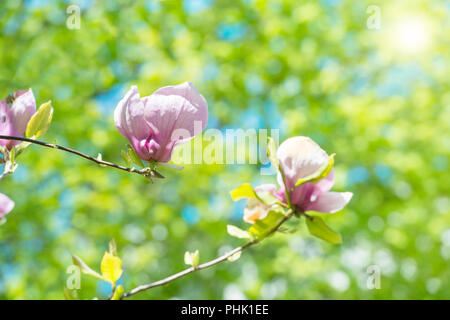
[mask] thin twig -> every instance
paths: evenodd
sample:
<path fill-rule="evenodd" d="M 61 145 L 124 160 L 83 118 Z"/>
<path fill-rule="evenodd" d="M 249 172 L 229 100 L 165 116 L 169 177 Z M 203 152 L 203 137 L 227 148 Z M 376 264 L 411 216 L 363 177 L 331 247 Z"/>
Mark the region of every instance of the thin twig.
<path fill-rule="evenodd" d="M 196 271 L 208 268 L 225 261 L 232 256 L 260 242 L 265 238 L 271 235 L 277 231 L 285 222 L 291 218 L 295 211 L 289 210 L 288 212 L 279 223 L 266 234 L 263 238 L 259 240 L 255 239 L 247 243 L 242 246 L 238 247 L 227 253 L 217 258 L 205 263 L 201 264 L 196 267 L 191 267 L 180 272 L 158 281 L 151 283 L 139 286 L 127 292 L 122 295 L 121 299 L 124 299 L 146 290 L 156 287 L 165 285 L 179 278 L 183 277 Z"/>
<path fill-rule="evenodd" d="M 49 148 L 61 150 L 76 155 L 103 166 L 107 166 L 111 167 L 128 172 L 136 173 L 142 175 L 147 176 L 151 176 L 152 172 L 160 175 L 156 171 L 149 168 L 144 168 L 139 170 L 131 167 L 126 167 L 109 162 L 92 157 L 81 152 L 73 149 L 62 146 L 56 144 L 52 144 L 36 140 L 23 137 L 14 136 L 0 135 L 0 139 L 9 140 L 14 140 L 26 142 L 42 146 Z"/>

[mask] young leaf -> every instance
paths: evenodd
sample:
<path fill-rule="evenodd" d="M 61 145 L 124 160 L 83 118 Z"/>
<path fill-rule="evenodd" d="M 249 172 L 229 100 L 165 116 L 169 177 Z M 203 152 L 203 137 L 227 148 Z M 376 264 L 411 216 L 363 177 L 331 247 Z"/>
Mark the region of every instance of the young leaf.
<path fill-rule="evenodd" d="M 99 152 L 96 159 L 99 161 L 103 161 L 102 154 L 100 153 Z M 102 167 L 106 167 L 106 166 L 102 164 L 98 164 Z"/>
<path fill-rule="evenodd" d="M 152 177 L 160 179 L 164 179 L 166 177 L 162 175 L 162 174 L 155 170 L 151 170 L 150 172 L 151 176 Z"/>
<path fill-rule="evenodd" d="M 109 282 L 114 286 L 116 282 L 120 277 L 121 276 L 123 271 L 122 268 L 122 262 L 120 258 L 116 256 L 111 255 L 109 252 L 105 252 L 101 264 L 101 272 L 104 279 L 105 280 Z"/>
<path fill-rule="evenodd" d="M 16 156 L 16 149 L 14 148 L 13 147 L 9 153 L 9 157 L 10 167 L 13 163 L 14 164 Z M 7 163 L 8 165 L 8 162 Z"/>
<path fill-rule="evenodd" d="M 53 112 L 53 108 L 51 106 L 51 101 L 48 101 L 40 106 L 36 113 L 33 115 L 28 123 L 25 135 L 28 138 L 33 138 L 37 140 L 45 134 L 49 126 L 52 119 Z"/>
<path fill-rule="evenodd" d="M 256 220 L 252 227 L 249 230 L 249 234 L 254 237 L 258 239 L 262 239 L 266 237 L 267 233 L 271 231 L 285 216 L 281 208 L 277 208 L 270 211 L 264 219 L 260 220 Z"/>
<path fill-rule="evenodd" d="M 333 155 L 330 155 L 328 163 L 325 164 L 315 172 L 308 176 L 303 178 L 301 178 L 296 182 L 295 187 L 297 187 L 305 183 L 310 182 L 316 182 L 322 179 L 327 177 L 330 173 L 334 165 L 334 158 L 335 154 L 331 154 Z"/>
<path fill-rule="evenodd" d="M 111 299 L 112 300 L 120 300 L 121 297 L 124 291 L 124 289 L 122 285 L 118 285 Z"/>
<path fill-rule="evenodd" d="M 109 253 L 114 256 L 117 256 L 117 247 L 116 243 L 114 239 L 112 239 L 109 243 Z"/>
<path fill-rule="evenodd" d="M 243 198 L 257 198 L 257 196 L 254 190 L 250 184 L 246 183 L 229 192 L 233 201 L 235 201 L 239 200 Z"/>
<path fill-rule="evenodd" d="M 130 167 L 131 165 L 131 160 L 127 152 L 126 152 L 122 150 L 121 151 L 122 158 L 125 160 L 127 166 Z"/>
<path fill-rule="evenodd" d="M 311 234 L 328 242 L 334 244 L 340 244 L 342 243 L 342 239 L 340 235 L 327 226 L 323 220 L 319 217 L 315 216 L 310 217 L 312 218 L 306 218 L 306 223 L 309 230 Z"/>
<path fill-rule="evenodd" d="M 227 230 L 228 234 L 234 237 L 245 239 L 243 238 L 250 238 L 250 236 L 248 232 L 237 227 L 232 225 L 227 225 Z"/>
<path fill-rule="evenodd" d="M 190 265 L 192 265 L 192 257 L 190 252 L 188 251 L 186 251 L 184 256 L 184 260 L 185 264 Z"/>
<path fill-rule="evenodd" d="M 185 264 L 190 265 L 195 268 L 198 266 L 199 262 L 199 252 L 197 249 L 196 251 L 192 253 L 187 251 L 185 253 L 184 260 Z"/>
<path fill-rule="evenodd" d="M 243 198 L 255 198 L 260 202 L 264 204 L 269 205 L 276 203 L 278 200 L 274 195 L 269 192 L 262 191 L 257 193 L 249 183 L 246 183 L 229 192 L 234 202 Z"/>
<path fill-rule="evenodd" d="M 259 192 L 255 192 L 258 200 L 264 204 L 266 205 L 270 205 L 274 204 L 280 200 L 276 197 L 276 196 L 271 193 L 267 191 L 257 191 Z"/>
<path fill-rule="evenodd" d="M 144 167 L 144 165 L 142 161 L 137 154 L 133 148 L 129 145 L 128 146 L 128 151 L 127 149 L 128 156 L 131 161 L 131 162 L 140 167 Z"/>
<path fill-rule="evenodd" d="M 228 258 L 227 260 L 231 262 L 233 262 L 237 260 L 241 257 L 241 251 L 239 251 L 229 257 Z"/>
<path fill-rule="evenodd" d="M 75 265 L 79 267 L 82 273 L 95 277 L 99 279 L 103 279 L 103 277 L 95 271 L 90 268 L 82 259 L 75 255 L 72 255 L 72 260 L 74 264 Z"/>
<path fill-rule="evenodd" d="M 197 249 L 194 253 L 193 257 L 192 258 L 192 265 L 195 269 L 198 266 L 199 262 L 199 252 Z"/>

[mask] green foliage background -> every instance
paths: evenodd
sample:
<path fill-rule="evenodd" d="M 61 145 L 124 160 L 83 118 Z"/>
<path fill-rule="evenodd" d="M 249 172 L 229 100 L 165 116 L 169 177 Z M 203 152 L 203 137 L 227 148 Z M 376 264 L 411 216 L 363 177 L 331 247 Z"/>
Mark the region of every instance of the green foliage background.
<path fill-rule="evenodd" d="M 303 220 L 290 223 L 299 230 L 293 234 L 279 234 L 245 253 L 236 263 L 225 263 L 139 295 L 135 299 L 178 298 L 201 299 L 243 298 L 286 299 L 446 299 L 450 298 L 449 133 L 449 59 L 450 7 L 447 1 L 349 1 L 343 0 L 227 1 L 39 1 L 0 1 L 0 93 L 2 97 L 17 89 L 32 87 L 39 104 L 51 99 L 55 110 L 53 124 L 44 139 L 95 155 L 100 151 L 106 160 L 124 164 L 119 154 L 127 142 L 114 128 L 113 109 L 131 84 L 137 84 L 143 97 L 163 86 L 191 80 L 209 102 L 209 128 L 280 128 L 281 140 L 294 135 L 309 135 L 330 153 L 336 152 L 336 191 L 353 191 L 354 199 L 341 213 L 326 217 L 326 222 L 343 235 L 343 246 L 332 246 L 308 235 Z M 128 289 L 184 269 L 183 252 L 200 249 L 200 261 L 206 261 L 243 242 L 226 235 L 226 224 L 241 225 L 242 203 L 233 204 L 227 192 L 243 182 L 275 182 L 275 176 L 261 176 L 257 165 L 189 165 L 181 172 L 164 170 L 167 179 L 151 184 L 141 177 L 105 168 L 61 152 L 32 145 L 20 158 L 17 172 L 0 182 L 0 191 L 13 198 L 17 205 L 0 230 L 0 299 L 62 299 L 72 252 L 83 258 L 96 271 L 111 238 L 116 239 L 125 270 L 120 282 Z M 402 19 L 418 14 L 429 21 L 428 47 L 406 54 L 392 42 L 393 26 Z M 79 298 L 108 297 L 109 285 L 83 275 Z M 81 30 L 71 30 L 66 27 L 66 9 L 72 2 L 81 6 Z M 382 273 L 380 290 L 367 290 L 367 266 L 378 265 Z M 368 5 L 380 6 L 382 23 L 380 31 L 366 27 Z"/>

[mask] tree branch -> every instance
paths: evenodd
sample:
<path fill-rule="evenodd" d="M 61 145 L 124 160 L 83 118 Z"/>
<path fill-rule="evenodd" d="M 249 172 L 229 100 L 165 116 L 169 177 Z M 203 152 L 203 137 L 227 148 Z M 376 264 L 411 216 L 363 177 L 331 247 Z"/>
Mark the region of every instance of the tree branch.
<path fill-rule="evenodd" d="M 205 263 L 201 264 L 196 267 L 191 267 L 180 272 L 158 281 L 151 283 L 139 286 L 127 292 L 122 295 L 121 300 L 132 296 L 136 294 L 150 289 L 156 287 L 165 285 L 175 280 L 197 271 L 205 269 L 211 267 L 220 263 L 227 260 L 232 256 L 237 253 L 241 252 L 246 249 L 260 242 L 267 237 L 278 231 L 281 226 L 288 220 L 291 218 L 294 213 L 294 211 L 290 209 L 280 222 L 265 235 L 263 239 L 257 240 L 253 240 L 247 243 L 242 246 L 238 247 L 227 253 L 217 258 Z"/>
<path fill-rule="evenodd" d="M 3 135 L 0 135 L 0 139 L 7 140 L 13 140 L 26 142 L 42 146 L 49 148 L 61 150 L 78 156 L 88 160 L 96 163 L 102 166 L 107 166 L 115 168 L 124 171 L 146 176 L 147 177 L 164 178 L 160 173 L 155 170 L 149 168 L 137 169 L 130 167 L 126 167 L 109 162 L 98 159 L 88 155 L 76 150 L 55 144 L 52 144 L 36 140 L 23 137 Z"/>

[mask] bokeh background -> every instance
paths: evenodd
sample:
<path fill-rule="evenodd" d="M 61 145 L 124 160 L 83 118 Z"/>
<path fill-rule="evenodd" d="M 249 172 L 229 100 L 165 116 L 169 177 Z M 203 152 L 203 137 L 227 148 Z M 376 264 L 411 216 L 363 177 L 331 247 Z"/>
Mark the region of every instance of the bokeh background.
<path fill-rule="evenodd" d="M 242 255 L 239 261 L 219 265 L 133 297 L 137 299 L 235 299 L 450 299 L 449 133 L 450 107 L 449 59 L 450 3 L 444 0 L 366 1 L 327 0 L 241 1 L 215 0 L 82 1 L 4 0 L 0 1 L 0 97 L 18 89 L 32 87 L 39 104 L 52 99 L 55 118 L 45 138 L 96 156 L 101 151 L 104 159 L 123 164 L 120 154 L 127 142 L 115 129 L 112 111 L 132 83 L 138 85 L 143 96 L 162 86 L 191 80 L 209 102 L 209 128 L 279 128 L 281 141 L 292 135 L 309 135 L 330 153 L 336 152 L 336 191 L 353 191 L 354 199 L 342 212 L 327 217 L 326 222 L 343 235 L 343 244 L 335 247 L 308 235 L 303 220 L 290 223 L 298 232 L 278 235 Z M 18 171 L 0 182 L 0 191 L 13 198 L 17 205 L 0 230 L 0 299 L 62 299 L 72 251 L 97 271 L 110 239 L 115 238 L 126 270 L 120 281 L 126 289 L 162 278 L 185 268 L 183 257 L 185 250 L 200 250 L 201 261 L 207 261 L 243 242 L 226 235 L 226 224 L 245 225 L 241 220 L 244 203 L 232 203 L 228 191 L 242 183 L 275 182 L 275 176 L 260 176 L 259 165 L 189 165 L 181 172 L 162 170 L 167 179 L 151 184 L 141 177 L 106 168 L 62 152 L 31 145 L 19 159 Z M 82 275 L 80 299 L 105 298 L 110 291 L 109 284 Z M 81 28 L 77 31 L 66 28 L 67 8 L 72 3 L 81 7 Z M 380 290 L 367 289 L 368 266 L 378 265 L 382 273 Z M 371 4 L 380 8 L 381 28 L 373 28 L 374 11 L 367 11 Z"/>

